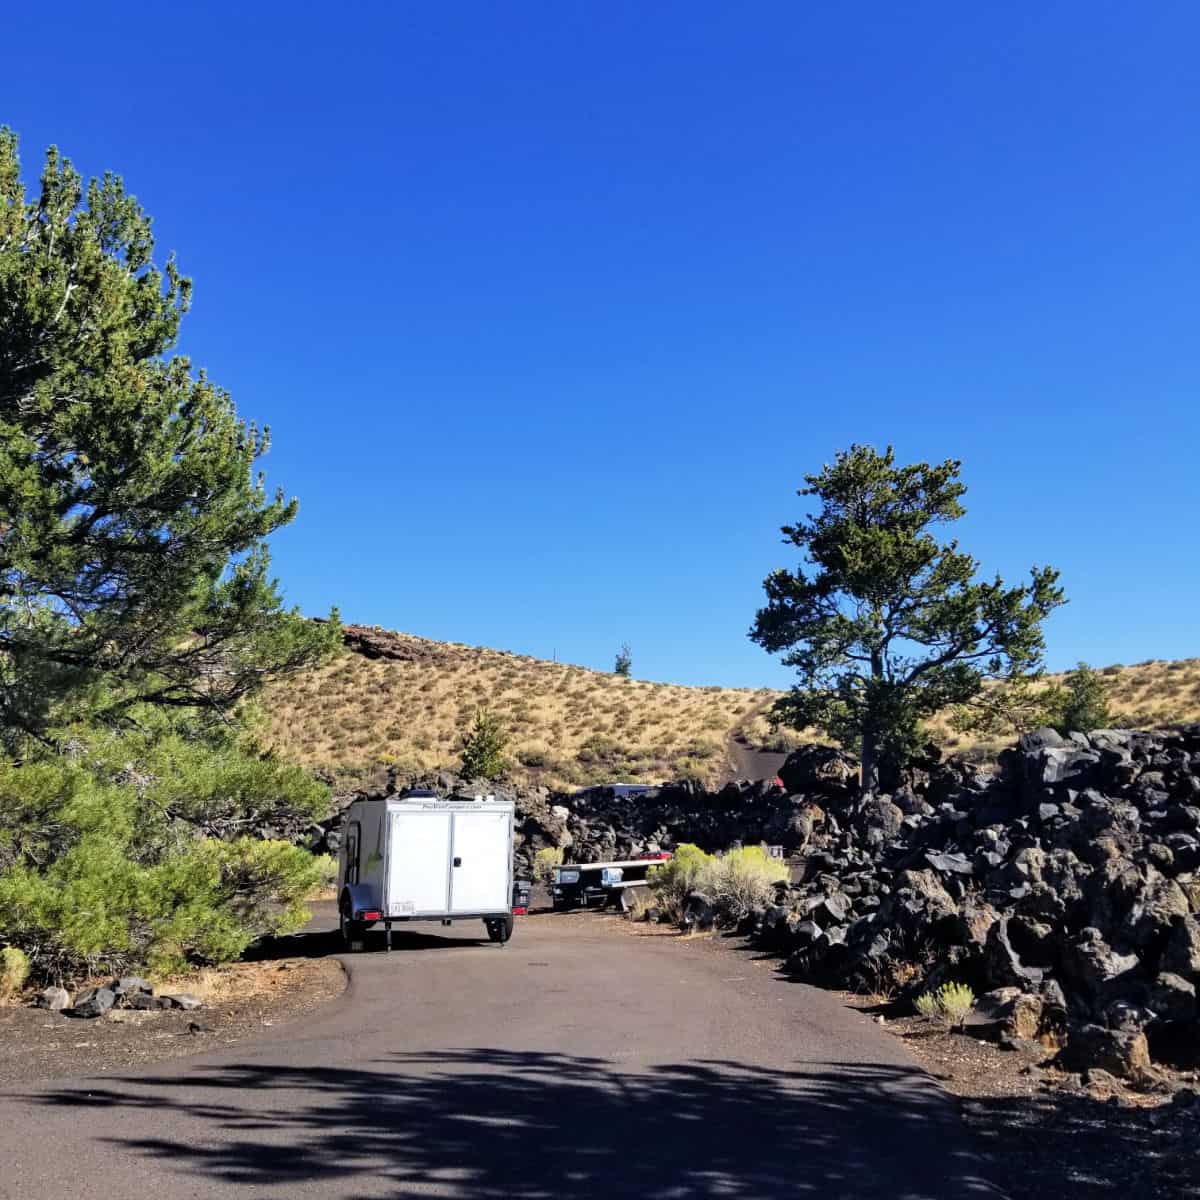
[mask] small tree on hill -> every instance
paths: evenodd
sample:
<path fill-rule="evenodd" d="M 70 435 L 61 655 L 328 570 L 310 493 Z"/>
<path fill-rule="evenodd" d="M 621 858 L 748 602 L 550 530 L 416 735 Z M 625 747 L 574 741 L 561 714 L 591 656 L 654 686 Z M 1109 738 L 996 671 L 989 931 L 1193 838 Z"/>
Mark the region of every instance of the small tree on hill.
<path fill-rule="evenodd" d="M 508 738 L 496 717 L 488 709 L 480 709 L 476 714 L 472 727 L 465 739 L 461 764 L 462 775 L 469 780 L 492 780 L 502 774 L 508 766 L 505 753 L 508 743 Z"/>
<path fill-rule="evenodd" d="M 630 645 L 625 641 L 620 648 L 615 658 L 614 673 L 623 677 L 630 677 L 632 669 L 632 659 Z"/>
<path fill-rule="evenodd" d="M 883 454 L 856 444 L 808 481 L 798 495 L 817 497 L 820 507 L 813 517 L 783 528 L 786 542 L 802 550 L 813 569 L 777 570 L 764 583 L 768 604 L 758 612 L 750 637 L 799 671 L 800 683 L 774 706 L 775 720 L 800 728 L 813 724 L 845 744 L 862 748 L 864 790 L 877 790 L 882 762 L 899 765 L 916 745 L 920 720 L 951 704 L 964 704 L 979 692 L 986 676 L 1016 677 L 1039 668 L 1044 645 L 1040 622 L 1064 600 L 1056 570 L 1034 567 L 1028 584 L 1007 588 L 1000 579 L 976 582 L 979 563 L 954 542 L 939 543 L 930 528 L 963 516 L 959 461 L 897 467 L 891 447 Z"/>
<path fill-rule="evenodd" d="M 1075 669 L 1066 676 L 1065 693 L 1061 713 L 1053 723 L 1060 733 L 1065 734 L 1073 731 L 1085 733 L 1108 726 L 1110 719 L 1108 700 L 1108 686 L 1102 677 L 1086 663 L 1080 662 Z"/>

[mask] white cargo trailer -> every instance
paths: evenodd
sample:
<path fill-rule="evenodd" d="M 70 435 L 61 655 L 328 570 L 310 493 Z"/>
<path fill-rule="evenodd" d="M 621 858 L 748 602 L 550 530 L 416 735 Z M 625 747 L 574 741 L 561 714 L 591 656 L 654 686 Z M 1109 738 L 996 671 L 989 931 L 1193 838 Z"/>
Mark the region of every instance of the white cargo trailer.
<path fill-rule="evenodd" d="M 361 945 L 363 934 L 370 926 L 383 923 L 390 950 L 392 924 L 425 921 L 451 922 L 483 919 L 491 941 L 506 943 L 513 931 L 513 803 L 486 798 L 444 800 L 427 791 L 413 791 L 391 798 L 354 801 L 345 814 L 339 851 L 338 891 L 341 934 L 349 946 Z"/>

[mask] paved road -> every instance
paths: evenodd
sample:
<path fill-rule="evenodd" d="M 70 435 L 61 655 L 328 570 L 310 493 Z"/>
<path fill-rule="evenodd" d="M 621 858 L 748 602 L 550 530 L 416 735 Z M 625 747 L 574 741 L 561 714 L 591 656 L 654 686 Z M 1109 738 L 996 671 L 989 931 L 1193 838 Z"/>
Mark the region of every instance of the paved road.
<path fill-rule="evenodd" d="M 776 775 L 788 757 L 787 753 L 764 750 L 753 747 L 735 736 L 729 740 L 726 747 L 726 763 L 724 777 L 721 781 L 770 779 Z"/>
<path fill-rule="evenodd" d="M 744 953 L 684 946 L 601 928 L 590 919 L 543 916 L 519 920 L 515 940 L 504 948 L 467 939 L 474 929 L 400 938 L 401 950 L 352 956 L 350 986 L 343 1001 L 255 1042 L 116 1078 L 66 1081 L 0 1093 L 0 1195 L 7 1197 L 96 1195 L 181 1200 L 185 1198 L 438 1196 L 543 1200 L 560 1197 L 749 1198 L 994 1197 L 949 1101 L 917 1071 L 900 1044 L 825 993 L 780 981 Z"/>

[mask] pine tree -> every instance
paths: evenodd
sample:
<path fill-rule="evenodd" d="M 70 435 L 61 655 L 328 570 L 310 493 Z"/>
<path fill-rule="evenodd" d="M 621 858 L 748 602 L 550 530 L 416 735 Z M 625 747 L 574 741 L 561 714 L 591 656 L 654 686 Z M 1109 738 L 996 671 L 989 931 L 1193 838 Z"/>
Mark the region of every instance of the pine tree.
<path fill-rule="evenodd" d="M 222 712 L 278 673 L 301 669 L 327 653 L 340 639 L 336 622 L 317 626 L 282 608 L 263 539 L 294 517 L 296 502 L 267 492 L 254 466 L 269 447 L 268 433 L 239 418 L 229 395 L 172 350 L 193 290 L 171 256 L 161 270 L 154 264 L 151 220 L 112 173 L 85 186 L 69 161 L 50 149 L 37 195 L 28 198 L 20 178 L 16 136 L 0 131 L 0 735 L 13 747 L 44 736 L 52 722 L 89 715 L 118 722 L 137 703 Z"/>
<path fill-rule="evenodd" d="M 614 673 L 619 676 L 626 677 L 630 677 L 632 670 L 632 659 L 630 645 L 627 642 L 622 644 L 615 658 Z"/>
<path fill-rule="evenodd" d="M 468 780 L 492 780 L 503 774 L 508 765 L 505 753 L 509 740 L 496 717 L 487 708 L 477 711 L 472 728 L 465 738 L 461 764 L 462 775 Z"/>
<path fill-rule="evenodd" d="M 1087 733 L 1107 726 L 1110 720 L 1108 700 L 1108 686 L 1102 677 L 1085 662 L 1080 662 L 1075 669 L 1067 674 L 1061 714 L 1054 723 L 1060 733 L 1065 734 L 1073 731 Z"/>
<path fill-rule="evenodd" d="M 971 701 L 988 676 L 1016 677 L 1038 669 L 1044 648 L 1041 621 L 1064 600 L 1056 570 L 1034 567 L 1029 584 L 1007 588 L 997 576 L 993 582 L 975 581 L 979 564 L 953 541 L 939 543 L 930 528 L 963 516 L 959 461 L 897 467 L 891 447 L 883 454 L 857 444 L 807 481 L 798 494 L 820 502 L 816 515 L 782 529 L 786 542 L 802 550 L 813 569 L 777 570 L 764 583 L 768 604 L 758 612 L 750 637 L 799 671 L 800 683 L 775 706 L 775 718 L 799 729 L 814 724 L 843 743 L 862 748 L 864 790 L 878 789 L 881 763 L 896 767 L 910 754 L 918 738 L 919 721 L 948 705 Z"/>

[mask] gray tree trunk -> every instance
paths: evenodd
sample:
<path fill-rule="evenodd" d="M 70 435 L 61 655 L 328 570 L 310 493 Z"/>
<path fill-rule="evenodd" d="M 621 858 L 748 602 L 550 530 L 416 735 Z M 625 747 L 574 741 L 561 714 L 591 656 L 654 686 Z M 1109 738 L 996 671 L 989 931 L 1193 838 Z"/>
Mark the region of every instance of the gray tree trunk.
<path fill-rule="evenodd" d="M 864 795 L 875 795 L 879 788 L 879 759 L 877 741 L 875 733 L 864 733 L 863 742 L 861 776 L 861 788 Z"/>

